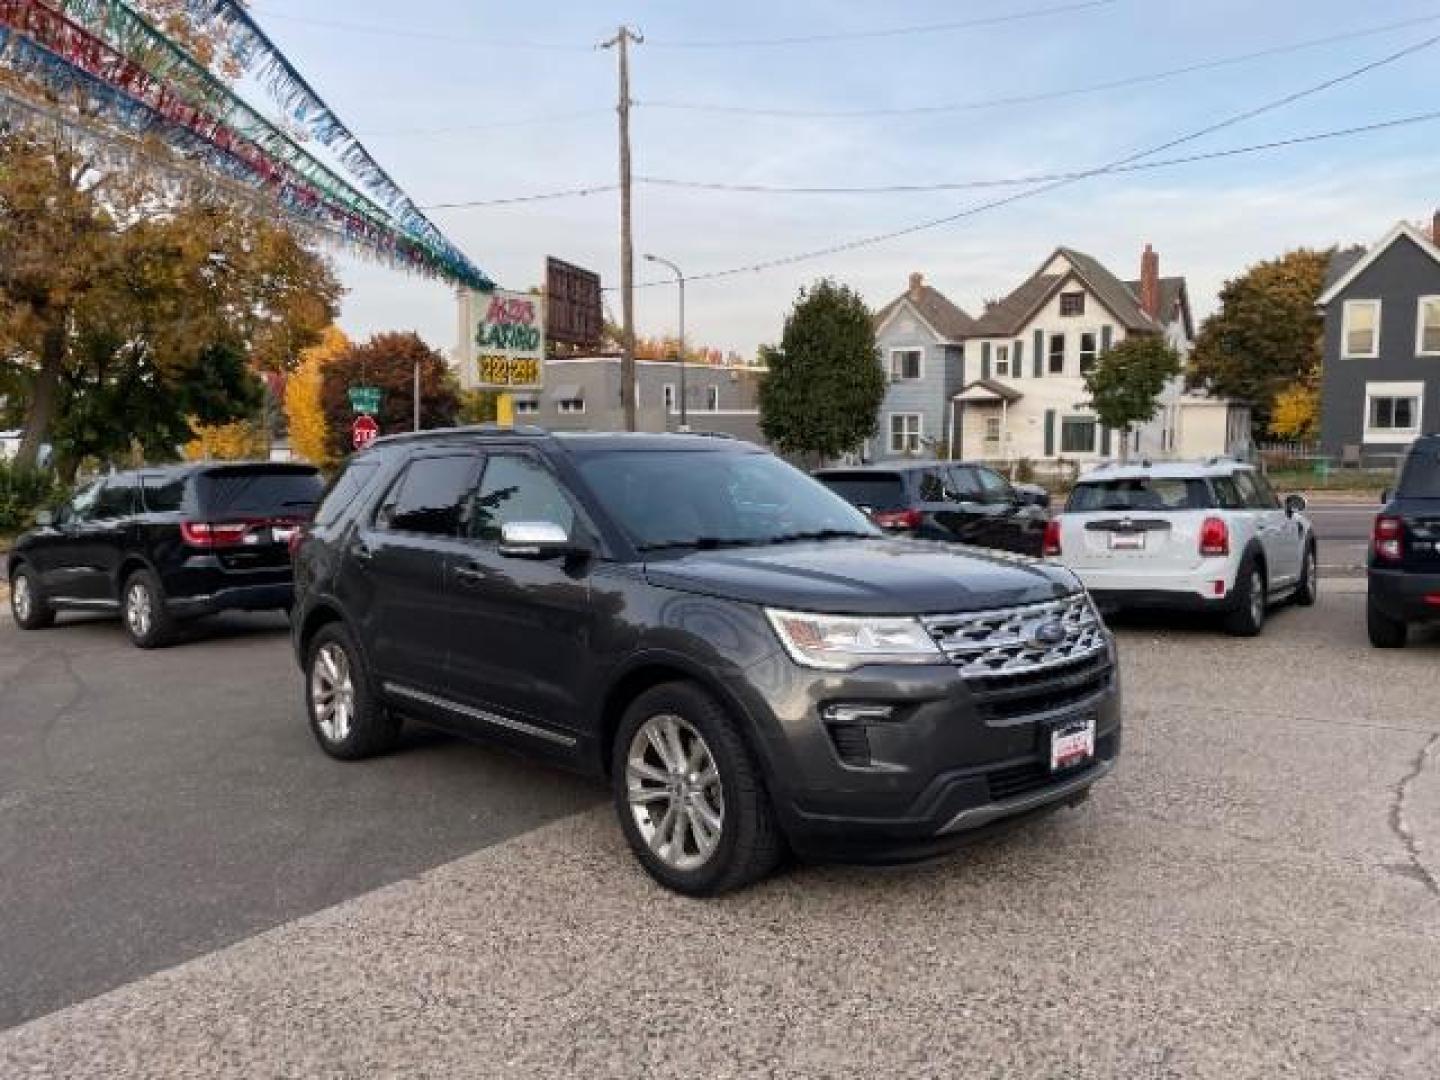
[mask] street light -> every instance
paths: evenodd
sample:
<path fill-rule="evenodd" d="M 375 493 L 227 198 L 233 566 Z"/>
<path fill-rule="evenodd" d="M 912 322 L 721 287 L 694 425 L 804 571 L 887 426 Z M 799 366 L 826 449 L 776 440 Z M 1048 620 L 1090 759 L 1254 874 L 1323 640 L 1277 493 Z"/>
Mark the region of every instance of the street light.
<path fill-rule="evenodd" d="M 645 254 L 645 260 L 667 267 L 676 275 L 679 297 L 679 353 L 680 375 L 679 391 L 680 401 L 680 430 L 688 433 L 688 405 L 685 345 L 685 279 L 679 267 L 670 261 L 651 254 Z"/>

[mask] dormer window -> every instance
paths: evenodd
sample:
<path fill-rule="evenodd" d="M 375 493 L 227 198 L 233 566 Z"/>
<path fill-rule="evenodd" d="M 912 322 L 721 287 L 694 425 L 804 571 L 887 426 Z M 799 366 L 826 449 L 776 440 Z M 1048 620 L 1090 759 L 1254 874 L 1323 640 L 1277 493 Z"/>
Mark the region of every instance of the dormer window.
<path fill-rule="evenodd" d="M 1081 291 L 1061 293 L 1060 298 L 1060 316 L 1065 317 L 1083 317 L 1085 313 L 1085 293 Z"/>

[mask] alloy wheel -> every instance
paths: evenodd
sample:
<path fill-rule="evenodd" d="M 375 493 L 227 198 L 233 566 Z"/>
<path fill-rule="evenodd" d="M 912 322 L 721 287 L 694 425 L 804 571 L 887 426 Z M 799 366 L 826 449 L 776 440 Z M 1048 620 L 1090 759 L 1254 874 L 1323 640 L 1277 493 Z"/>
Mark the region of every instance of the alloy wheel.
<path fill-rule="evenodd" d="M 150 632 L 154 620 L 153 599 L 149 590 L 142 581 L 130 585 L 126 599 L 125 617 L 132 634 L 138 639 L 144 639 Z"/>
<path fill-rule="evenodd" d="M 24 623 L 30 618 L 33 602 L 33 596 L 28 576 L 21 574 L 12 583 L 12 609 L 17 621 Z"/>
<path fill-rule="evenodd" d="M 328 642 L 319 649 L 313 663 L 310 684 L 311 701 L 317 725 L 324 738 L 333 743 L 344 742 L 350 734 L 353 726 L 355 704 L 355 687 L 349 659 L 344 649 L 334 642 Z"/>
<path fill-rule="evenodd" d="M 682 718 L 672 714 L 661 714 L 647 719 L 634 734 L 626 759 L 626 785 L 629 804 L 637 830 L 650 849 L 666 866 L 685 872 L 705 866 L 719 845 L 725 825 L 725 806 L 720 776 L 712 752 L 698 730 Z"/>

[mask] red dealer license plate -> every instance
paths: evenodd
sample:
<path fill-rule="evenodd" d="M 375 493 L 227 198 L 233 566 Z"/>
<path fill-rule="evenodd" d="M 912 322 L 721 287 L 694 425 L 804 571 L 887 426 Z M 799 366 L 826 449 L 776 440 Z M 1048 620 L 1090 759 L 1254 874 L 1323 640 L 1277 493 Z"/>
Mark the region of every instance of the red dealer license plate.
<path fill-rule="evenodd" d="M 1094 713 L 1061 724 L 1051 730 L 1050 768 L 1052 772 L 1064 771 L 1086 764 L 1094 757 L 1095 746 L 1096 718 Z"/>

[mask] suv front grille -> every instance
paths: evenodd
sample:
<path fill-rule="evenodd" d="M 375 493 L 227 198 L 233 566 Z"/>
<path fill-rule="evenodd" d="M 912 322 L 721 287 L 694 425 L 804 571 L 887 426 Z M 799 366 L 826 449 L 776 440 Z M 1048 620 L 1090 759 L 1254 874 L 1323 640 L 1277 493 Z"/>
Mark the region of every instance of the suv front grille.
<path fill-rule="evenodd" d="M 951 615 L 924 616 L 921 620 L 929 633 L 966 680 L 1042 672 L 1096 656 L 1107 648 L 1108 640 L 1105 628 L 1087 594 L 1081 593 L 1060 600 L 1012 608 Z"/>

